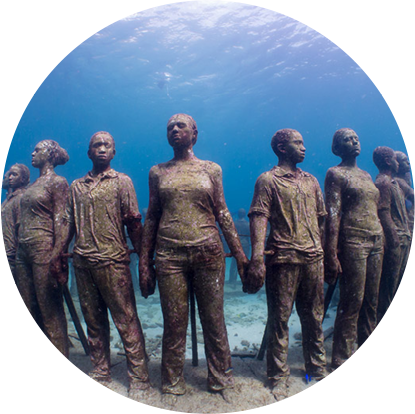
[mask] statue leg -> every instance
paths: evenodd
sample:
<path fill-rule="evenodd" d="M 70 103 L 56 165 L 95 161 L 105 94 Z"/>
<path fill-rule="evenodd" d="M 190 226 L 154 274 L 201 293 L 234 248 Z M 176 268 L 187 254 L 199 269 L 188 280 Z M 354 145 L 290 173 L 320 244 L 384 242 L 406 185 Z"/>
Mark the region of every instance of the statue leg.
<path fill-rule="evenodd" d="M 297 292 L 300 266 L 286 263 L 271 266 L 267 266 L 266 275 L 266 288 L 268 312 L 267 361 L 267 374 L 272 386 L 276 385 L 278 381 L 290 375 L 290 370 L 287 362 L 289 334 L 288 322 L 292 311 L 295 296 Z"/>
<path fill-rule="evenodd" d="M 104 300 L 111 313 L 115 325 L 119 333 L 124 346 L 127 360 L 127 369 L 130 382 L 142 389 L 148 388 L 149 384 L 149 380 L 145 350 L 145 342 L 141 324 L 137 315 L 136 304 L 132 282 L 132 278 L 128 264 L 118 263 L 114 263 L 96 271 L 95 281 Z"/>
<path fill-rule="evenodd" d="M 194 270 L 192 281 L 197 301 L 200 319 L 203 331 L 206 358 L 208 369 L 208 389 L 212 391 L 218 391 L 228 388 L 233 388 L 234 384 L 234 379 L 232 374 L 231 357 L 224 315 L 224 293 L 225 263 L 222 247 L 218 244 L 210 244 L 212 245 L 192 249 L 192 266 Z"/>
<path fill-rule="evenodd" d="M 407 236 L 402 236 L 401 239 L 401 255 L 402 255 L 400 268 L 398 273 L 398 277 L 395 283 L 393 296 L 395 295 L 398 288 L 402 279 L 409 257 L 411 243 L 411 239 L 406 237 Z"/>
<path fill-rule="evenodd" d="M 340 259 L 343 272 L 339 278 L 340 297 L 334 327 L 333 341 L 332 364 L 333 368 L 336 368 L 346 361 L 352 355 L 357 337 L 357 328 L 359 316 L 363 301 L 365 290 L 368 257 L 371 251 L 372 244 L 359 237 L 350 237 L 349 239 L 342 242 Z"/>
<path fill-rule="evenodd" d="M 185 249 L 170 249 L 166 251 L 159 249 L 156 256 L 156 264 L 157 280 L 159 289 L 161 306 L 163 315 L 164 325 L 162 349 L 162 393 L 181 395 L 186 392 L 186 388 L 183 373 L 185 358 L 187 329 L 189 308 L 188 303 L 188 296 L 187 255 Z"/>
<path fill-rule="evenodd" d="M 305 367 L 307 374 L 313 377 L 318 377 L 325 376 L 326 356 L 324 345 L 324 337 L 322 325 L 324 310 L 324 274 L 322 259 L 317 262 L 301 266 L 300 281 L 296 297 L 296 309 L 300 319 L 302 330 L 302 336 L 303 352 L 305 363 Z"/>
<path fill-rule="evenodd" d="M 67 357 L 69 356 L 69 343 L 67 329 L 67 324 L 63 301 L 63 295 L 62 286 L 57 283 L 49 273 L 49 263 L 45 264 L 33 264 L 32 269 L 36 295 L 42 317 L 43 324 L 45 333 L 53 344 Z"/>
<path fill-rule="evenodd" d="M 75 273 L 79 298 L 83 315 L 87 326 L 88 341 L 90 352 L 90 356 L 93 367 L 91 375 L 98 380 L 105 381 L 110 381 L 110 332 L 107 307 L 103 298 L 95 281 L 94 270 L 88 268 L 75 266 Z M 100 269 L 95 269 L 96 272 Z"/>
<path fill-rule="evenodd" d="M 364 295 L 363 301 L 359 315 L 358 324 L 358 337 L 357 341 L 359 347 L 363 344 L 373 331 L 375 329 L 377 322 L 377 313 L 379 290 L 383 258 L 383 236 L 374 236 L 373 245 L 372 250 L 367 259 L 367 268 Z"/>
<path fill-rule="evenodd" d="M 377 313 L 377 323 L 379 323 L 389 307 L 392 301 L 395 291 L 394 291 L 399 274 L 402 262 L 402 252 L 400 246 L 394 249 L 385 248 L 381 276 L 379 292 L 379 299 Z"/>

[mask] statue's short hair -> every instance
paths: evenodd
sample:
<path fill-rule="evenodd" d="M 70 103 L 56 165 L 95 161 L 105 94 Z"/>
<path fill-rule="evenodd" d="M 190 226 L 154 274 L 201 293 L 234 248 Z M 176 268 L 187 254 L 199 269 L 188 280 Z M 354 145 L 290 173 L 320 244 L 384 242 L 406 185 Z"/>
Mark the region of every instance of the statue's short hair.
<path fill-rule="evenodd" d="M 111 139 L 112 141 L 114 151 L 115 149 L 115 141 L 113 137 L 109 132 L 105 131 L 99 131 L 95 133 L 94 133 L 90 139 L 89 144 L 89 149 L 91 149 L 91 146 L 94 139 L 95 138 L 99 135 L 105 135 Z"/>
<path fill-rule="evenodd" d="M 388 169 L 389 167 L 387 161 L 393 158 L 395 154 L 394 150 L 388 147 L 384 146 L 379 146 L 374 150 L 373 155 L 373 160 L 375 164 L 379 170 Z"/>
<path fill-rule="evenodd" d="M 295 134 L 300 134 L 297 130 L 286 128 L 287 129 L 282 129 L 277 131 L 273 136 L 271 140 L 271 146 L 275 154 L 279 157 L 281 153 L 278 148 L 278 145 L 287 143 L 291 137 L 292 138 Z"/>
<path fill-rule="evenodd" d="M 11 166 L 17 168 L 20 170 L 22 180 L 22 184 L 24 188 L 25 187 L 30 183 L 30 172 L 29 168 L 25 165 L 23 164 L 17 163 Z"/>
<path fill-rule="evenodd" d="M 333 154 L 337 156 L 341 156 L 341 153 L 339 147 L 340 147 L 340 143 L 342 139 L 346 134 L 346 133 L 351 132 L 355 133 L 355 131 L 349 128 L 341 128 L 334 133 L 332 143 L 332 150 Z"/>

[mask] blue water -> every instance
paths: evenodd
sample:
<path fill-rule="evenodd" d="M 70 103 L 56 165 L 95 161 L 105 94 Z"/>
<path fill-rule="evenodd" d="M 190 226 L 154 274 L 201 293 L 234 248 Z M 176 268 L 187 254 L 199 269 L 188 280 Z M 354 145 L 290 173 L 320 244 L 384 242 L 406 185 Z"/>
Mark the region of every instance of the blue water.
<path fill-rule="evenodd" d="M 386 145 L 405 152 L 404 143 L 397 125 L 386 103 L 377 89 L 356 63 L 328 39 L 304 25 L 288 17 L 258 7 L 234 3 L 215 5 L 194 2 L 167 5 L 131 16 L 101 30 L 70 53 L 50 74 L 35 94 L 22 117 L 14 136 L 6 164 L 6 169 L 18 161 L 30 166 L 30 154 L 36 143 L 44 139 L 55 139 L 68 151 L 71 161 L 55 170 L 70 182 L 86 173 L 92 165 L 86 155 L 89 139 L 96 131 L 107 130 L 115 137 L 117 153 L 112 164 L 114 169 L 127 173 L 133 179 L 141 209 L 148 206 L 148 171 L 152 165 L 166 161 L 173 156 L 166 138 L 166 122 L 172 114 L 183 112 L 192 115 L 198 124 L 199 136 L 195 151 L 197 157 L 217 162 L 223 169 L 225 195 L 229 209 L 234 212 L 241 207 L 249 208 L 256 178 L 278 162 L 270 147 L 270 139 L 276 130 L 287 127 L 299 130 L 303 135 L 307 152 L 302 168 L 316 176 L 322 186 L 327 169 L 341 161 L 331 153 L 331 140 L 336 128 L 347 127 L 354 129 L 361 139 L 362 149 L 358 164 L 375 178 L 377 171 L 372 161 L 372 152 L 377 145 Z M 39 172 L 31 167 L 32 182 Z"/>

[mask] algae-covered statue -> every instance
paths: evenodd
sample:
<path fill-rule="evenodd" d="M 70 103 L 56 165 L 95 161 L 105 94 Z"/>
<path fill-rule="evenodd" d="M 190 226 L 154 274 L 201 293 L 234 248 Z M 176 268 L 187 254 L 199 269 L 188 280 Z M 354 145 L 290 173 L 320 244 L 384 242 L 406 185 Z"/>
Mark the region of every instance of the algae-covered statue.
<path fill-rule="evenodd" d="M 126 355 L 129 384 L 129 397 L 137 398 L 150 387 L 146 358 L 144 337 L 137 313 L 129 264 L 129 252 L 124 231 L 125 225 L 135 250 L 139 253 L 142 229 L 141 217 L 133 184 L 129 177 L 112 169 L 110 164 L 115 154 L 115 143 L 113 137 L 107 132 L 99 131 L 92 136 L 89 144 L 88 155 L 93 165 L 92 170 L 83 177 L 74 181 L 71 185 L 64 220 L 64 233 L 52 258 L 52 263 L 59 261 L 60 254 L 66 250 L 74 234 L 75 240 L 73 251 L 73 263 L 81 307 L 87 327 L 89 347 L 93 369 L 89 375 L 102 384 L 111 383 L 110 360 L 110 331 L 108 315 L 109 310 L 123 343 Z"/>
<path fill-rule="evenodd" d="M 287 363 L 288 347 L 288 322 L 295 301 L 302 328 L 303 348 L 306 373 L 318 381 L 326 375 L 326 359 L 322 326 L 324 294 L 323 251 L 321 243 L 322 229 L 326 213 L 321 189 L 315 177 L 296 166 L 304 160 L 305 150 L 302 136 L 298 131 L 291 129 L 283 129 L 276 132 L 271 141 L 272 148 L 279 160 L 278 165 L 261 175 L 257 180 L 249 214 L 250 222 L 252 254 L 245 282 L 245 289 L 252 294 L 261 287 L 265 277 L 268 311 L 267 336 L 267 374 L 274 397 L 278 400 L 288 397 L 288 381 L 290 370 Z M 268 220 L 270 224 L 270 232 L 266 245 L 266 259 L 264 265 L 264 247 Z"/>
<path fill-rule="evenodd" d="M 396 173 L 395 178 L 405 195 L 406 200 L 409 202 L 406 206 L 408 215 L 408 224 L 411 235 L 412 236 L 414 225 L 414 203 L 410 201 L 414 199 L 414 191 L 412 187 L 411 176 L 411 171 L 410 164 L 408 156 L 404 153 L 400 151 L 395 151 L 396 156 L 399 164 L 398 172 Z"/>
<path fill-rule="evenodd" d="M 376 320 L 379 287 L 383 256 L 383 232 L 377 209 L 379 193 L 369 174 L 358 167 L 356 160 L 361 150 L 359 138 L 353 129 L 343 128 L 334 133 L 331 152 L 342 159 L 340 164 L 328 170 L 325 180 L 325 194 L 327 211 L 325 241 L 325 281 L 329 284 L 334 284 L 339 277 L 340 296 L 334 328 L 332 359 L 332 367 L 336 368 L 346 361 L 353 353 L 355 341 L 360 347 L 376 327 Z"/>
<path fill-rule="evenodd" d="M 67 333 L 67 324 L 63 302 L 62 277 L 65 277 L 65 272 L 61 269 L 50 270 L 49 265 L 52 252 L 55 247 L 55 242 L 62 230 L 60 225 L 68 195 L 68 184 L 65 178 L 56 174 L 54 170 L 56 166 L 65 164 L 69 159 L 66 150 L 62 149 L 56 141 L 50 140 L 43 140 L 37 144 L 32 154 L 32 166 L 39 169 L 39 178 L 25 190 L 21 198 L 20 205 L 21 209 L 18 244 L 16 256 L 16 280 L 18 288 L 27 307 L 38 324 L 49 339 L 66 357 L 69 353 L 69 343 Z"/>
<path fill-rule="evenodd" d="M 399 171 L 399 166 L 396 155 L 393 149 L 382 146 L 375 149 L 373 155 L 373 160 L 379 171 L 375 183 L 380 193 L 380 199 L 378 207 L 378 213 L 384 231 L 385 239 L 385 249 L 379 293 L 379 299 L 377 316 L 379 322 L 383 317 L 393 299 L 400 281 L 404 272 L 410 246 L 411 236 L 408 224 L 408 219 L 405 202 L 405 196 L 394 176 Z"/>
<path fill-rule="evenodd" d="M 1 210 L 2 228 L 5 248 L 8 261 L 14 279 L 16 279 L 15 272 L 15 264 L 18 241 L 18 229 L 20 222 L 20 200 L 23 193 L 30 181 L 30 173 L 28 167 L 22 164 L 15 164 L 6 172 L 3 183 L 3 188 L 7 189 L 7 199 L 2 203 Z"/>
<path fill-rule="evenodd" d="M 208 370 L 208 389 L 212 392 L 220 392 L 225 400 L 230 398 L 230 390 L 234 385 L 231 364 L 231 358 L 224 317 L 223 300 L 225 268 L 223 248 L 216 222 L 218 222 L 228 245 L 238 264 L 239 275 L 244 278 L 244 269 L 248 261 L 244 253 L 224 198 L 221 168 L 213 162 L 201 160 L 195 157 L 193 150 L 198 134 L 196 123 L 190 115 L 176 113 L 167 123 L 167 138 L 174 151 L 173 160 L 152 167 L 149 174 L 150 201 L 144 227 L 142 247 L 139 266 L 140 287 L 144 298 L 153 293 L 157 277 L 164 322 L 162 353 L 162 391 L 166 402 L 174 404 L 178 395 L 183 395 L 186 390 L 183 372 L 185 357 L 189 305 L 188 300 L 189 283 L 192 284 L 196 298 L 203 332 Z M 156 248 L 155 270 L 153 263 L 153 256 Z"/>

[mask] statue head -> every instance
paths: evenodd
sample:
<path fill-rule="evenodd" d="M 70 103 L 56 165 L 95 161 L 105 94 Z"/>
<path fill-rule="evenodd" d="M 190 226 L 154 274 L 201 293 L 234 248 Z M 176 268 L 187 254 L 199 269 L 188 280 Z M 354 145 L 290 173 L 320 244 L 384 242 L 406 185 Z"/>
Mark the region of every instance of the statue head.
<path fill-rule="evenodd" d="M 196 122 L 190 115 L 180 113 L 172 116 L 169 120 L 167 124 L 167 135 L 169 143 L 172 147 L 179 146 L 187 146 L 189 145 L 194 146 L 197 141 L 198 132 Z"/>
<path fill-rule="evenodd" d="M 116 152 L 115 149 L 115 143 L 114 139 L 111 134 L 105 131 L 99 131 L 94 134 L 91 138 L 89 143 L 88 156 L 90 158 L 94 165 L 109 165 L 111 161 L 114 157 Z"/>
<path fill-rule="evenodd" d="M 398 173 L 399 166 L 396 155 L 394 150 L 388 147 L 384 146 L 379 146 L 374 150 L 373 155 L 373 160 L 380 172 L 389 171 L 393 173 Z"/>
<path fill-rule="evenodd" d="M 332 150 L 333 154 L 342 158 L 356 158 L 360 153 L 361 149 L 359 139 L 355 131 L 349 128 L 343 128 L 336 131 L 333 137 L 332 146 Z"/>
<path fill-rule="evenodd" d="M 69 156 L 67 152 L 54 140 L 43 140 L 36 145 L 34 150 L 32 154 L 32 166 L 36 168 L 41 168 L 44 164 L 48 162 L 54 167 L 58 165 L 63 165 L 69 160 Z"/>
<path fill-rule="evenodd" d="M 30 172 L 27 166 L 23 164 L 14 164 L 7 173 L 8 180 L 8 184 L 9 188 L 15 189 L 25 187 L 29 184 L 30 180 Z"/>
<path fill-rule="evenodd" d="M 281 129 L 276 132 L 272 138 L 271 142 L 271 146 L 274 152 L 280 160 L 283 159 L 289 160 L 295 163 L 299 163 L 303 161 L 305 157 L 305 150 L 304 143 L 303 139 L 301 135 L 297 130 L 291 129 Z"/>
<path fill-rule="evenodd" d="M 408 156 L 404 153 L 400 151 L 395 151 L 395 152 L 399 166 L 398 173 L 402 175 L 406 174 L 406 173 L 410 172 L 410 164 Z"/>

